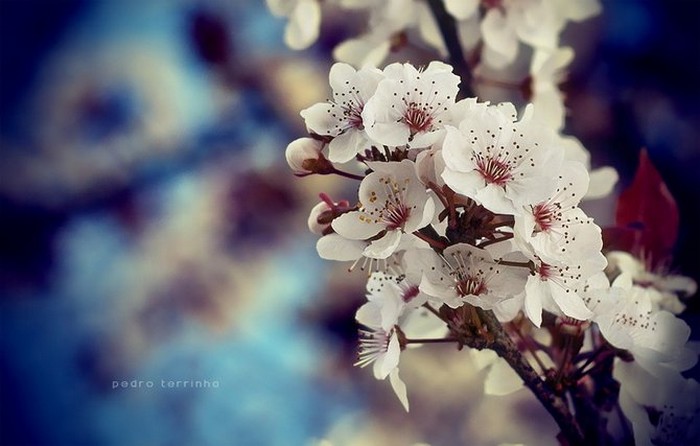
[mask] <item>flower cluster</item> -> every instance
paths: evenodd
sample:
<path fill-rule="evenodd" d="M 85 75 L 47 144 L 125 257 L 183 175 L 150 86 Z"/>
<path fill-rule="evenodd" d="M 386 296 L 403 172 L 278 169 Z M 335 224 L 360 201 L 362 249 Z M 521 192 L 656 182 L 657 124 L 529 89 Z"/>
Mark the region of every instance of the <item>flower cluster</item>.
<path fill-rule="evenodd" d="M 329 71 L 333 98 L 301 111 L 310 135 L 288 145 L 287 160 L 296 175 L 337 174 L 360 181 L 357 199 L 334 201 L 324 194 L 309 218 L 309 229 L 321 236 L 316 245 L 321 258 L 351 262 L 368 270 L 367 301 L 355 315 L 361 326 L 358 366 L 372 365 L 376 379 L 390 378 L 391 386 L 408 411 L 407 387 L 399 377 L 399 356 L 409 345 L 443 341 L 474 348 L 494 348 L 500 355 L 477 355 L 476 360 L 489 370 L 486 392 L 501 394 L 521 388 L 523 382 L 509 366 L 494 339 L 499 329 L 529 340 L 519 347 L 527 363 L 537 364 L 538 372 L 549 384 L 573 389 L 597 374 L 602 364 L 614 365 L 615 377 L 644 373 L 659 379 L 672 375 L 679 386 L 697 386 L 679 375 L 697 362 L 697 353 L 687 346 L 689 327 L 667 309 L 682 309 L 674 291 L 694 292 L 688 279 L 665 279 L 641 272 L 640 267 L 620 253 L 610 253 L 610 267 L 603 253 L 601 230 L 579 206 L 591 188 L 588 162 L 580 147 L 537 118 L 536 108 L 529 104 L 520 116 L 510 102 L 494 105 L 471 98 L 457 99 L 460 79 L 445 62 L 432 62 L 421 70 L 410 64 L 391 64 L 382 70 L 368 67 L 359 70 L 338 62 Z M 669 403 L 671 394 L 642 395 L 623 380 L 621 394 L 625 398 L 622 407 L 638 435 L 684 436 L 699 404 L 690 401 L 680 414 L 668 411 L 664 427 L 644 425 L 636 412 Z M 617 276 L 611 285 L 604 271 Z M 500 328 L 488 324 L 490 313 Z"/>
<path fill-rule="evenodd" d="M 438 0 L 432 2 L 449 13 L 456 22 L 461 43 L 466 49 L 473 49 L 480 38 L 484 45 L 483 57 L 486 64 L 499 69 L 515 61 L 519 51 L 519 45 L 523 44 L 540 51 L 553 52 L 558 48 L 560 35 L 568 21 L 580 22 L 596 15 L 600 12 L 599 0 Z M 336 60 L 360 66 L 368 64 L 379 65 L 385 60 L 392 48 L 406 33 L 416 30 L 421 41 L 444 54 L 446 50 L 435 19 L 431 11 L 434 6 L 423 0 L 332 0 L 324 2 L 349 11 L 364 12 L 368 17 L 368 30 L 360 36 L 342 42 L 334 49 Z M 313 44 L 319 36 L 322 12 L 320 0 L 267 0 L 268 7 L 275 15 L 288 18 L 284 41 L 293 49 L 303 49 Z"/>
<path fill-rule="evenodd" d="M 409 407 L 406 387 L 399 375 L 399 358 L 406 348 L 440 341 L 468 348 L 476 367 L 487 370 L 484 392 L 501 396 L 527 386 L 557 421 L 567 444 L 607 444 L 626 435 L 611 428 L 631 424 L 636 444 L 689 444 L 700 439 L 698 383 L 681 375 L 698 363 L 698 349 L 689 344 L 690 326 L 677 316 L 686 308 L 682 300 L 696 293 L 694 280 L 663 272 L 659 258 L 644 263 L 631 254 L 655 257 L 669 253 L 675 237 L 634 236 L 637 244 L 649 238 L 660 245 L 628 247 L 629 253 L 604 250 L 601 228 L 579 207 L 582 201 L 610 195 L 618 176 L 612 167 L 592 169 L 589 153 L 576 138 L 562 134 L 567 111 L 560 85 L 575 54 L 571 48 L 560 47 L 559 36 L 567 23 L 585 20 L 600 12 L 598 0 L 329 0 L 323 5 L 365 12 L 369 23 L 366 33 L 337 45 L 329 76 L 332 98 L 301 111 L 309 135 L 289 144 L 286 158 L 295 175 L 332 174 L 359 181 L 356 197 L 335 201 L 325 194 L 311 212 L 308 228 L 320 237 L 316 246 L 321 258 L 346 262 L 368 272 L 367 301 L 355 314 L 361 326 L 358 367 L 372 366 L 376 379 L 388 379 L 406 411 Z M 316 40 L 322 11 L 319 0 L 267 1 L 273 12 L 289 18 L 285 39 L 294 49 L 308 46 Z M 418 38 L 456 66 L 434 60 L 420 69 L 409 63 L 395 63 L 376 69 L 390 54 Z M 510 102 L 491 103 L 470 96 L 490 85 L 515 91 L 530 104 L 519 110 Z M 615 220 L 629 232 L 650 206 L 626 205 Z M 637 189 L 645 191 L 665 188 L 647 158 L 643 169 L 655 183 Z M 663 202 L 673 215 L 675 204 Z M 529 74 L 517 73 L 529 63 Z"/>

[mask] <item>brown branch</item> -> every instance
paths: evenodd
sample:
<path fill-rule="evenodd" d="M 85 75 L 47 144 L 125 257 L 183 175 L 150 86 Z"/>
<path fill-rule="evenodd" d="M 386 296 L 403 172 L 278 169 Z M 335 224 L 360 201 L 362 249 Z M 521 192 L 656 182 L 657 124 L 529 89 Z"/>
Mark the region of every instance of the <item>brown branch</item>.
<path fill-rule="evenodd" d="M 517 347 L 496 318 L 492 311 L 486 311 L 478 309 L 484 322 L 495 339 L 490 347 L 512 367 L 545 408 L 552 416 L 559 426 L 563 435 L 570 446 L 584 446 L 584 437 L 582 431 L 576 420 L 570 411 L 565 399 L 555 393 L 540 377 L 523 356 Z"/>

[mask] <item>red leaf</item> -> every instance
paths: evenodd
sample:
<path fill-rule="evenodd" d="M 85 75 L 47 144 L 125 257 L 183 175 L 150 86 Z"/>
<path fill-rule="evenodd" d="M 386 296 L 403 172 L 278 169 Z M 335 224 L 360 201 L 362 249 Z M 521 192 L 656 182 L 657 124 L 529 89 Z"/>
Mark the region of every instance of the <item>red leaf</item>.
<path fill-rule="evenodd" d="M 616 216 L 616 225 L 620 228 L 627 228 L 636 232 L 630 249 L 632 253 L 647 260 L 653 266 L 665 261 L 671 253 L 678 235 L 679 215 L 675 200 L 660 175 L 649 158 L 646 150 L 642 149 L 639 160 L 639 165 L 632 184 L 620 194 L 617 205 Z"/>

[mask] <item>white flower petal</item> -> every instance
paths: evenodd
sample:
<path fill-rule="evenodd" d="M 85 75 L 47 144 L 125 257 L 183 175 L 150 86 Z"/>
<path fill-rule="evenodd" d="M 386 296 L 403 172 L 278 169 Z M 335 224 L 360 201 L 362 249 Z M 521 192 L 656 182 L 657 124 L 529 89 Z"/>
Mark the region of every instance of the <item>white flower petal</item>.
<path fill-rule="evenodd" d="M 568 316 L 580 320 L 588 320 L 592 318 L 593 314 L 586 306 L 581 297 L 576 294 L 572 288 L 564 288 L 558 284 L 548 280 L 552 298 L 562 312 Z"/>
<path fill-rule="evenodd" d="M 344 133 L 334 138 L 329 145 L 329 154 L 328 159 L 334 163 L 344 163 L 350 161 L 359 153 L 369 147 L 367 139 L 362 132 L 353 129 L 349 129 Z"/>
<path fill-rule="evenodd" d="M 481 29 L 486 47 L 491 51 L 501 57 L 498 65 L 493 68 L 500 68 L 514 61 L 518 50 L 518 44 L 517 37 L 511 26 L 509 26 L 507 19 L 499 9 L 493 8 L 488 11 L 481 23 Z"/>
<path fill-rule="evenodd" d="M 479 0 L 444 0 L 446 10 L 457 20 L 463 20 L 469 18 L 476 13 L 479 5 Z"/>
<path fill-rule="evenodd" d="M 611 167 L 601 167 L 590 172 L 590 183 L 589 188 L 584 198 L 588 200 L 593 199 L 601 198 L 609 195 L 617 183 L 619 176 L 616 170 Z"/>
<path fill-rule="evenodd" d="M 391 386 L 402 405 L 407 412 L 409 411 L 409 404 L 407 396 L 407 391 L 405 383 L 401 380 L 399 376 L 399 371 L 397 367 L 390 373 L 389 377 Z"/>
<path fill-rule="evenodd" d="M 541 280 L 537 277 L 531 276 L 528 280 L 525 287 L 525 292 L 524 309 L 527 316 L 535 326 L 539 328 L 541 326 L 542 318 L 542 311 L 543 307 L 542 302 L 542 293 L 543 295 Z"/>
<path fill-rule="evenodd" d="M 360 241 L 347 239 L 337 234 L 330 234 L 320 238 L 317 242 L 316 248 L 320 257 L 327 260 L 346 261 L 352 261 L 360 258 L 367 243 Z"/>
<path fill-rule="evenodd" d="M 388 39 L 377 38 L 370 35 L 366 35 L 358 38 L 349 39 L 336 46 L 333 51 L 333 56 L 335 60 L 349 63 L 357 67 L 368 66 L 378 66 L 383 62 L 389 53 L 390 47 L 390 43 Z"/>
<path fill-rule="evenodd" d="M 286 44 L 293 49 L 300 50 L 306 48 L 316 41 L 318 37 L 320 28 L 321 16 L 320 6 L 316 0 L 300 0 L 291 15 L 285 31 L 284 39 Z"/>
<path fill-rule="evenodd" d="M 382 325 L 382 318 L 380 312 L 381 308 L 377 303 L 373 302 L 367 302 L 360 307 L 356 312 L 355 319 L 361 324 L 367 327 L 374 329 L 379 329 Z"/>
<path fill-rule="evenodd" d="M 375 373 L 378 368 L 378 374 L 374 373 L 377 379 L 384 379 L 394 370 L 398 367 L 400 356 L 400 346 L 397 334 L 393 334 L 390 339 L 387 351 L 384 355 L 377 360 L 377 367 L 375 367 Z"/>
<path fill-rule="evenodd" d="M 484 386 L 484 394 L 500 396 L 508 395 L 522 388 L 523 386 L 523 381 L 509 364 L 503 359 L 498 357 L 492 364 L 485 381 Z"/>
<path fill-rule="evenodd" d="M 365 240 L 370 238 L 377 234 L 383 229 L 382 225 L 373 221 L 366 213 L 359 211 L 352 211 L 341 215 L 334 219 L 331 226 L 337 233 L 344 237 L 355 240 Z"/>
<path fill-rule="evenodd" d="M 371 242 L 369 246 L 366 247 L 363 253 L 366 257 L 378 259 L 385 259 L 395 252 L 401 240 L 401 231 L 399 230 L 386 231 L 388 232 L 381 238 Z"/>
<path fill-rule="evenodd" d="M 334 105 L 326 102 L 315 104 L 301 111 L 300 114 L 305 121 L 306 126 L 308 131 L 321 135 L 327 135 L 334 136 L 338 134 L 338 130 L 336 129 L 337 119 L 332 117 L 332 112 Z"/>

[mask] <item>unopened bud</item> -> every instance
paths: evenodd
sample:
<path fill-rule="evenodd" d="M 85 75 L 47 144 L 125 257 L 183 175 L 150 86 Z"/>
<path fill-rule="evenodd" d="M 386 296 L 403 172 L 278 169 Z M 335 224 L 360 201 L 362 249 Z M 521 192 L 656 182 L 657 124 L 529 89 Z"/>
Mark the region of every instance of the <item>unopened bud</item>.
<path fill-rule="evenodd" d="M 320 196 L 322 201 L 313 207 L 310 213 L 307 224 L 311 232 L 320 235 L 326 235 L 333 231 L 330 228 L 333 220 L 338 216 L 353 209 L 345 199 L 335 203 L 327 194 L 321 192 Z"/>
<path fill-rule="evenodd" d="M 287 147 L 285 154 L 288 164 L 296 175 L 303 175 L 316 172 L 313 167 L 321 156 L 321 151 L 323 147 L 323 143 L 312 138 L 304 137 L 292 141 Z"/>
<path fill-rule="evenodd" d="M 332 222 L 332 211 L 330 206 L 325 201 L 321 201 L 311 209 L 307 224 L 311 232 L 318 235 L 323 235 L 325 230 Z M 320 218 L 323 216 L 330 216 L 331 218 Z"/>

